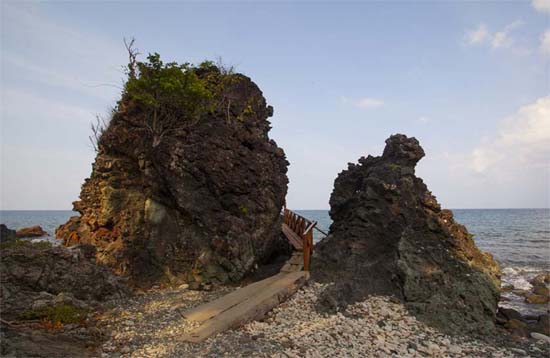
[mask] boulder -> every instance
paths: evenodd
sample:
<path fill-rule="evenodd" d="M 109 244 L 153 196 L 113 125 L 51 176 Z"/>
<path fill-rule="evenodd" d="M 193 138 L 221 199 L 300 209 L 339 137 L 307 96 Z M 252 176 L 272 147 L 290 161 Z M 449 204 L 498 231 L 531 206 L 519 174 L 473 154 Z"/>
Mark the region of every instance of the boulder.
<path fill-rule="evenodd" d="M 530 332 L 534 332 L 542 334 L 549 335 L 550 333 L 548 326 L 545 326 L 539 322 L 531 322 L 528 324 L 528 328 Z"/>
<path fill-rule="evenodd" d="M 550 291 L 548 287 L 544 286 L 537 286 L 533 288 L 533 293 L 537 295 L 545 296 L 546 297 L 550 297 Z"/>
<path fill-rule="evenodd" d="M 534 287 L 541 286 L 550 285 L 550 273 L 541 273 L 543 274 L 539 274 L 529 281 Z"/>
<path fill-rule="evenodd" d="M 533 331 L 530 335 L 532 338 L 538 341 L 545 343 L 550 344 L 550 337 L 546 335 L 534 332 Z"/>
<path fill-rule="evenodd" d="M 43 307 L 61 304 L 69 304 L 79 307 L 86 307 L 108 300 L 126 297 L 129 293 L 124 282 L 112 273 L 110 269 L 97 265 L 94 261 L 82 254 L 78 247 L 70 249 L 60 246 L 55 247 L 43 245 L 34 245 L 26 241 L 26 245 L 14 245 L 2 250 L 0 264 L 0 305 L 2 309 L 2 316 L 7 320 L 18 319 L 20 315 L 26 312 Z"/>
<path fill-rule="evenodd" d="M 538 315 L 528 314 L 523 316 L 522 317 L 524 321 L 538 321 L 539 316 Z"/>
<path fill-rule="evenodd" d="M 0 243 L 9 241 L 14 240 L 17 238 L 16 231 L 14 230 L 9 229 L 5 224 L 0 224 Z"/>
<path fill-rule="evenodd" d="M 498 307 L 497 316 L 501 316 L 505 318 L 506 320 L 510 320 L 514 319 L 522 321 L 523 319 L 521 313 L 520 313 L 516 310 L 508 308 L 500 307 Z"/>
<path fill-rule="evenodd" d="M 19 238 L 25 238 L 38 237 L 49 236 L 49 234 L 45 231 L 38 225 L 37 225 L 29 227 L 21 228 L 16 231 L 16 236 Z"/>
<path fill-rule="evenodd" d="M 319 307 L 323 309 L 339 309 L 350 303 L 365 299 L 369 295 L 391 295 L 403 300 L 411 312 L 423 320 L 447 332 L 486 332 L 493 329 L 500 288 L 500 268 L 491 255 L 480 251 L 465 227 L 455 222 L 451 210 L 443 210 L 421 179 L 415 176 L 415 165 L 425 155 L 417 139 L 398 134 L 388 138 L 382 157 L 361 157 L 358 164 L 350 164 L 336 179 L 330 201 L 330 215 L 333 221 L 328 237 L 317 244 L 312 262 L 312 276 L 319 281 L 333 283 L 320 298 L 320 305 L 327 301 L 333 307 Z"/>
<path fill-rule="evenodd" d="M 544 304 L 549 302 L 550 300 L 550 298 L 547 296 L 535 294 L 529 294 L 525 297 L 525 301 L 526 303 L 535 304 Z"/>
<path fill-rule="evenodd" d="M 512 293 L 518 296 L 522 297 L 526 297 L 531 294 L 531 292 L 527 290 L 521 289 L 516 289 L 512 291 Z"/>
<path fill-rule="evenodd" d="M 116 274 L 128 276 L 136 286 L 149 286 L 162 281 L 175 284 L 196 282 L 192 287 L 206 287 L 210 284 L 238 282 L 256 266 L 276 256 L 281 245 L 281 213 L 287 190 L 287 161 L 284 153 L 268 135 L 272 112 L 257 85 L 244 75 L 227 73 L 214 66 L 189 67 L 210 95 L 205 105 L 206 111 L 192 115 L 172 109 L 160 108 L 156 122 L 149 122 L 156 113 L 125 92 L 100 140 L 91 176 L 83 184 L 79 199 L 73 209 L 81 213 L 56 230 L 56 237 L 68 245 L 87 243 L 97 247 L 97 262 L 114 268 Z"/>
<path fill-rule="evenodd" d="M 530 337 L 530 333 L 526 323 L 516 319 L 511 319 L 503 326 L 514 336 L 519 337 L 526 338 Z"/>
<path fill-rule="evenodd" d="M 550 335 L 550 313 L 546 313 L 548 314 L 541 315 L 539 316 L 538 321 L 538 328 L 537 332 L 542 333 L 546 335 Z"/>

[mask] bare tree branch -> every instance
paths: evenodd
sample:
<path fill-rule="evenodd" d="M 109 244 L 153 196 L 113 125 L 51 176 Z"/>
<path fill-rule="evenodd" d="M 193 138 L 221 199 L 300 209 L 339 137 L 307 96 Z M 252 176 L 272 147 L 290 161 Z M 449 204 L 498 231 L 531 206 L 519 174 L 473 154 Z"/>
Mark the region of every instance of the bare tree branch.
<path fill-rule="evenodd" d="M 129 72 L 129 78 L 134 79 L 136 78 L 136 59 L 139 54 L 140 54 L 137 48 L 134 47 L 135 42 L 135 38 L 133 38 L 128 42 L 126 38 L 124 38 L 124 42 L 129 58 L 128 68 Z"/>
<path fill-rule="evenodd" d="M 95 119 L 96 117 L 95 123 L 91 121 L 91 127 L 92 133 L 89 137 L 90 142 L 92 146 L 92 147 L 96 153 L 99 151 L 99 143 L 100 139 L 108 125 L 108 121 L 105 120 L 105 118 L 99 115 L 96 115 Z"/>

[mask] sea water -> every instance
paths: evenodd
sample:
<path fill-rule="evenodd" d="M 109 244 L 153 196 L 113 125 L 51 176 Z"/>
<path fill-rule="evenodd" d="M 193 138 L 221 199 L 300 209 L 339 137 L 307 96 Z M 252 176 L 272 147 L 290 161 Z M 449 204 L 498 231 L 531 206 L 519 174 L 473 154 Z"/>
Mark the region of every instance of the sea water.
<path fill-rule="evenodd" d="M 16 230 L 24 227 L 28 227 L 36 225 L 39 225 L 50 235 L 39 238 L 32 238 L 35 239 L 42 239 L 56 244 L 55 237 L 54 237 L 56 228 L 62 224 L 66 223 L 70 217 L 79 215 L 78 212 L 63 210 L 18 210 L 14 211 L 8 210 L 0 210 L 0 223 L 5 225 L 10 229 Z"/>
<path fill-rule="evenodd" d="M 502 267 L 503 285 L 512 284 L 516 289 L 531 289 L 529 281 L 538 274 L 544 272 L 550 272 L 550 209 L 453 209 L 456 221 L 466 226 L 480 249 L 492 254 Z M 46 240 L 54 241 L 55 229 L 77 213 L 72 211 L 0 211 L 0 223 L 6 224 L 8 228 L 13 229 L 35 225 L 39 225 L 51 235 Z M 548 309 L 548 305 L 531 305 L 523 303 L 523 298 L 512 293 L 508 292 L 502 295 L 509 301 L 502 301 L 501 305 L 515 308 L 526 314 L 532 314 L 543 313 Z M 325 232 L 329 231 L 331 220 L 327 210 L 297 210 L 301 215 L 318 222 L 318 227 Z M 314 238 L 317 243 L 324 235 L 315 230 Z"/>

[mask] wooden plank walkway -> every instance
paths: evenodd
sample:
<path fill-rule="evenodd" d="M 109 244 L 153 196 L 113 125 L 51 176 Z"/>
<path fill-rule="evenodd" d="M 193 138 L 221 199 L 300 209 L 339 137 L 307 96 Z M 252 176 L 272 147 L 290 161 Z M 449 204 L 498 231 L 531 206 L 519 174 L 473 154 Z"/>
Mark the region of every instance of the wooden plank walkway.
<path fill-rule="evenodd" d="M 218 299 L 187 311 L 182 314 L 186 319 L 202 323 L 199 327 L 182 337 L 184 341 L 196 343 L 201 342 L 211 336 L 229 329 L 238 327 L 250 321 L 263 318 L 267 312 L 271 310 L 297 291 L 309 278 L 309 273 L 301 270 L 303 266 L 303 257 L 301 253 L 295 252 L 282 269 L 280 273 L 263 280 L 244 287 Z"/>
<path fill-rule="evenodd" d="M 279 275 L 275 275 L 268 278 L 238 289 L 218 299 L 196 307 L 187 311 L 181 315 L 188 320 L 198 322 L 203 322 L 233 307 L 238 304 L 247 300 L 260 290 L 262 290 L 279 278 Z"/>
<path fill-rule="evenodd" d="M 282 226 L 282 230 L 283 234 L 287 237 L 288 240 L 296 250 L 301 251 L 303 250 L 303 242 L 302 238 L 293 231 L 287 224 L 283 223 Z"/>
<path fill-rule="evenodd" d="M 280 271 L 283 272 L 287 272 L 302 271 L 304 262 L 303 258 L 303 254 L 300 252 L 294 252 L 292 256 L 285 264 L 281 269 Z"/>
<path fill-rule="evenodd" d="M 265 314 L 297 291 L 309 278 L 309 262 L 313 247 L 313 229 L 317 223 L 309 220 L 285 208 L 282 214 L 282 232 L 294 249 L 293 255 L 285 264 L 278 274 L 236 290 L 228 295 L 189 310 L 183 313 L 184 318 L 191 321 L 200 322 L 200 326 L 182 337 L 184 341 L 196 343 L 201 342 L 211 336 L 231 328 L 236 328 L 250 321 L 263 318 Z"/>

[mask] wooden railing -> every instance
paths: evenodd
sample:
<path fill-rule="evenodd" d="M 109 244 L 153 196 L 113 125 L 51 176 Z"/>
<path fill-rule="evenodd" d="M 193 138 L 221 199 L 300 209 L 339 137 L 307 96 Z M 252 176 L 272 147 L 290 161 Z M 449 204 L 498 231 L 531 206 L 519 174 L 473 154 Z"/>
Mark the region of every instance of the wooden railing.
<path fill-rule="evenodd" d="M 313 248 L 313 228 L 317 225 L 317 221 L 311 221 L 284 207 L 282 230 L 284 234 L 295 249 L 303 252 L 304 264 L 304 271 L 309 271 L 310 261 Z"/>

